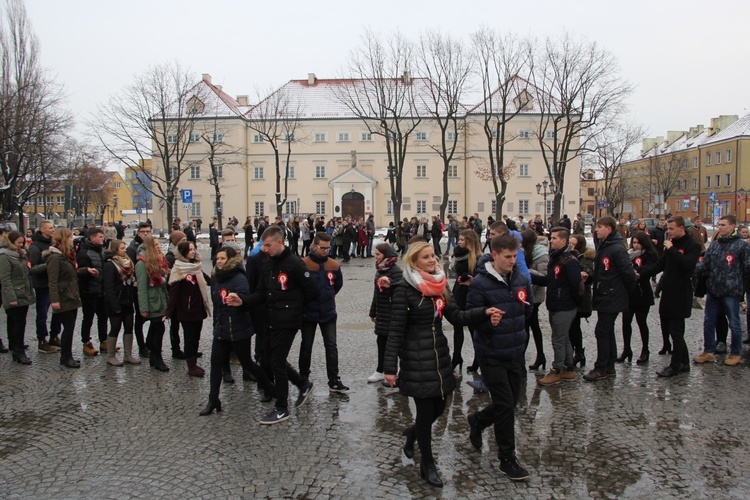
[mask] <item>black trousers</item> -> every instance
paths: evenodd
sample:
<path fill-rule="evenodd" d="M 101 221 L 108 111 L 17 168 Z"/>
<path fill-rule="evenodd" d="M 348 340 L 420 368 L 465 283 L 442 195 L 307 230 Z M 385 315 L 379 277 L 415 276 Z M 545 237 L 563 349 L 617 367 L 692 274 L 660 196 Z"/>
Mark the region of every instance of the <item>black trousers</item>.
<path fill-rule="evenodd" d="M 595 328 L 595 335 L 597 343 L 597 358 L 595 364 L 595 368 L 602 368 L 613 367 L 617 356 L 617 351 L 615 335 L 615 322 L 619 313 L 598 312 L 597 322 Z"/>
<path fill-rule="evenodd" d="M 433 398 L 413 398 L 416 406 L 416 410 L 415 429 L 421 455 L 421 462 L 427 464 L 434 464 L 434 458 L 432 453 L 431 438 L 432 424 L 443 414 L 446 404 L 446 400 L 441 397 L 435 397 Z"/>
<path fill-rule="evenodd" d="M 195 358 L 197 354 L 199 345 L 203 321 L 181 321 L 184 334 L 184 353 L 187 358 Z"/>
<path fill-rule="evenodd" d="M 330 384 L 339 378 L 336 322 L 336 319 L 319 324 L 324 343 L 326 362 L 327 376 Z M 307 379 L 310 374 L 312 351 L 317 327 L 319 323 L 304 321 L 302 326 L 301 333 L 302 338 L 299 356 L 299 372 L 301 377 Z"/>
<path fill-rule="evenodd" d="M 632 322 L 634 316 L 638 325 L 642 342 L 642 346 L 645 351 L 648 351 L 649 339 L 649 330 L 647 320 L 650 307 L 647 307 L 636 310 L 629 309 L 627 312 L 623 313 L 622 321 L 623 337 L 623 352 L 631 350 L 632 328 Z"/>
<path fill-rule="evenodd" d="M 173 353 L 180 351 L 180 338 L 179 333 L 180 321 L 174 317 L 170 319 L 170 324 L 169 333 L 170 337 L 171 349 Z"/>
<path fill-rule="evenodd" d="M 151 351 L 151 355 L 161 358 L 163 338 L 165 331 L 165 325 L 161 316 L 145 320 L 150 322 L 146 342 Z"/>
<path fill-rule="evenodd" d="M 73 335 L 75 327 L 78 309 L 77 308 L 68 311 L 57 313 L 53 313 L 53 321 L 56 317 L 62 326 L 61 341 L 61 360 L 72 359 L 72 349 Z"/>
<path fill-rule="evenodd" d="M 494 425 L 495 438 L 499 451 L 498 455 L 500 459 L 512 457 L 515 453 L 515 407 L 519 398 L 522 375 L 525 370 L 523 357 L 511 360 L 501 360 L 479 356 L 479 364 L 484 381 L 488 388 L 492 403 L 475 414 L 481 429 Z"/>
<path fill-rule="evenodd" d="M 383 365 L 388 336 L 386 335 L 376 335 L 377 339 L 378 356 L 377 361 L 377 366 L 376 371 L 379 373 L 383 373 L 384 371 Z M 453 327 L 457 329 L 461 327 Z"/>
<path fill-rule="evenodd" d="M 147 320 L 141 316 L 140 312 L 139 303 L 137 299 L 134 302 L 135 315 L 134 318 L 134 333 L 138 344 L 139 350 L 144 349 L 147 345 L 144 338 L 143 327 Z"/>
<path fill-rule="evenodd" d="M 539 321 L 539 308 L 542 303 L 534 303 L 531 317 L 526 321 L 525 326 L 527 334 L 532 333 L 538 358 L 544 356 L 542 332 Z M 527 341 L 527 347 L 528 345 L 528 339 Z"/>
<path fill-rule="evenodd" d="M 90 296 L 81 296 L 83 318 L 81 326 L 81 339 L 84 344 L 91 340 L 91 331 L 93 324 L 95 314 L 97 321 L 98 338 L 99 342 L 105 342 L 107 337 L 107 316 L 105 306 L 105 301 L 104 297 Z"/>
<path fill-rule="evenodd" d="M 297 329 L 278 329 L 268 328 L 265 333 L 264 339 L 265 343 L 263 353 L 263 359 L 268 359 L 276 388 L 276 407 L 281 408 L 288 408 L 288 402 L 289 380 L 299 388 L 305 381 L 288 363 L 287 358 L 297 332 Z M 248 345 L 247 351 L 249 356 L 250 349 Z"/>
<path fill-rule="evenodd" d="M 679 370 L 682 365 L 689 365 L 690 361 L 688 351 L 684 337 L 685 331 L 685 318 L 668 318 L 664 316 L 659 316 L 663 327 L 670 335 L 672 342 L 672 357 L 669 365 L 674 369 Z"/>
<path fill-rule="evenodd" d="M 29 307 L 28 305 L 24 306 L 13 307 L 6 309 L 7 321 L 7 328 L 9 348 L 13 351 L 14 354 L 19 355 L 24 353 L 24 340 L 26 324 L 26 319 Z"/>
<path fill-rule="evenodd" d="M 124 327 L 124 335 L 129 335 L 133 334 L 134 322 L 134 315 L 132 311 L 128 312 L 122 312 L 119 314 L 112 314 L 110 317 L 110 328 L 109 337 L 117 338 L 122 327 Z"/>
<path fill-rule="evenodd" d="M 238 341 L 222 340 L 214 338 L 212 343 L 210 377 L 210 392 L 209 396 L 214 399 L 218 399 L 222 381 L 223 372 L 222 367 L 229 358 L 230 352 L 235 352 L 244 370 L 248 370 L 257 378 L 258 382 L 265 391 L 272 391 L 272 385 L 265 373 L 257 364 L 252 361 L 250 353 L 250 338 Z"/>

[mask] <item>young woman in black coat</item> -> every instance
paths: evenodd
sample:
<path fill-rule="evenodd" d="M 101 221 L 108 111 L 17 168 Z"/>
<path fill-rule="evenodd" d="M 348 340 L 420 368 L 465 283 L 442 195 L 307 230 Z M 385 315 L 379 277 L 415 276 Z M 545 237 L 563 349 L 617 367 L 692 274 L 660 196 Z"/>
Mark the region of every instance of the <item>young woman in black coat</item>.
<path fill-rule="evenodd" d="M 419 444 L 421 455 L 420 473 L 431 486 L 442 487 L 442 482 L 436 470 L 431 445 L 431 426 L 444 411 L 447 397 L 455 388 L 456 383 L 450 361 L 450 353 L 447 340 L 442 330 L 442 319 L 444 315 L 452 324 L 478 324 L 484 321 L 492 321 L 493 325 L 499 324 L 501 316 L 499 309 L 481 307 L 462 312 L 450 298 L 445 274 L 437 261 L 432 245 L 426 242 L 412 243 L 404 260 L 403 279 L 400 283 L 392 283 L 386 278 L 381 279 L 381 287 L 393 286 L 391 328 L 387 341 L 384 361 L 385 379 L 392 388 L 396 385 L 397 366 L 400 360 L 400 367 L 398 384 L 401 394 L 412 397 L 416 406 L 416 417 L 414 425 L 406 428 L 403 433 L 406 437 L 403 453 L 409 458 L 413 457 L 415 439 Z"/>
<path fill-rule="evenodd" d="M 634 315 L 640 331 L 642 343 L 642 350 L 636 364 L 646 364 L 649 359 L 649 331 L 647 321 L 650 308 L 654 303 L 654 296 L 649 277 L 645 276 L 639 278 L 636 283 L 636 287 L 629 294 L 629 310 L 623 314 L 622 320 L 623 340 L 623 352 L 615 361 L 622 364 L 625 360 L 632 361 L 631 339 L 632 335 L 632 322 Z M 654 264 L 658 261 L 658 253 L 650 237 L 647 233 L 639 231 L 634 234 L 631 240 L 632 249 L 628 252 L 635 271 L 639 272 L 644 268 Z"/>
<path fill-rule="evenodd" d="M 369 316 L 375 325 L 374 331 L 377 336 L 378 357 L 376 371 L 366 380 L 369 384 L 383 381 L 383 363 L 387 339 L 391 326 L 391 310 L 393 287 L 383 287 L 381 279 L 386 278 L 392 283 L 398 283 L 402 278 L 402 269 L 397 265 L 398 255 L 389 243 L 380 243 L 375 248 L 375 262 L 376 272 L 374 280 L 374 291 Z"/>
<path fill-rule="evenodd" d="M 110 329 L 107 339 L 107 364 L 114 366 L 122 366 L 124 363 L 116 358 L 116 344 L 120 329 L 124 327 L 123 340 L 125 352 L 123 361 L 129 364 L 141 364 L 140 360 L 132 355 L 134 323 L 135 303 L 136 297 L 134 264 L 130 259 L 126 251 L 127 246 L 123 241 L 116 239 L 110 243 L 109 251 L 104 254 L 105 263 L 103 267 L 103 286 L 106 310 L 110 321 Z"/>
<path fill-rule="evenodd" d="M 471 281 L 476 272 L 476 265 L 482 254 L 481 247 L 477 233 L 469 228 L 460 232 L 457 244 L 454 251 L 453 265 L 456 275 L 456 280 L 452 291 L 456 303 L 460 309 L 466 310 L 466 299 Z M 463 364 L 462 351 L 465 338 L 463 326 L 454 326 L 454 333 L 453 356 L 451 362 L 453 369 L 459 366 L 459 373 Z M 478 369 L 478 362 L 476 358 L 466 370 L 475 373 Z M 473 331 L 469 326 L 470 335 Z"/>

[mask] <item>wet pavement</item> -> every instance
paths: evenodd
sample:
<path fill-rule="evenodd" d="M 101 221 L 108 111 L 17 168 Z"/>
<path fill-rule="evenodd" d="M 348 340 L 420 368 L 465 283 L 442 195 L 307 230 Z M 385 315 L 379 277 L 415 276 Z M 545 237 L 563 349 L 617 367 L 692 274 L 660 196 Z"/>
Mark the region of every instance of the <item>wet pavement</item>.
<path fill-rule="evenodd" d="M 188 378 L 184 361 L 165 359 L 172 370 L 164 374 L 149 368 L 147 360 L 141 366 L 108 367 L 103 356 L 83 357 L 78 336 L 73 351 L 83 361 L 80 371 L 61 367 L 57 355 L 39 354 L 33 346 L 34 308 L 28 315 L 27 338 L 32 367 L 13 364 L 9 353 L 0 356 L 0 498 L 65 498 L 170 497 L 211 498 L 471 498 L 692 497 L 743 498 L 750 489 L 750 403 L 746 397 L 750 363 L 744 355 L 740 367 L 693 366 L 691 372 L 665 381 L 654 375 L 668 360 L 656 354 L 662 344 L 655 310 L 651 319 L 651 362 L 643 367 L 630 362 L 618 366 L 616 378 L 593 383 L 584 382 L 578 374 L 574 382 L 541 389 L 530 372 L 517 412 L 516 432 L 519 461 L 531 471 L 528 482 L 513 483 L 500 473 L 492 428 L 485 430 L 483 451 L 475 451 L 469 443 L 466 416 L 489 402 L 487 395 L 476 395 L 464 382 L 475 378 L 464 373 L 443 415 L 433 428 L 434 450 L 445 488 L 432 488 L 419 478 L 419 448 L 413 461 L 403 457 L 401 430 L 413 421 L 414 407 L 395 391 L 365 381 L 376 366 L 376 344 L 368 316 L 374 260 L 355 259 L 344 265 L 345 285 L 339 297 L 338 343 L 342 381 L 352 389 L 346 394 L 328 392 L 322 339 L 317 335 L 313 356 L 314 393 L 308 405 L 292 410 L 289 421 L 266 428 L 257 422 L 272 406 L 261 403 L 256 384 L 242 381 L 241 367 L 233 366 L 236 384 L 222 386 L 223 412 L 206 417 L 197 416 L 208 399 L 208 378 Z M 702 351 L 702 312 L 697 310 L 686 329 L 691 356 Z M 592 322 L 584 325 L 588 370 L 596 353 Z M 208 369 L 211 333 L 206 321 L 201 342 L 202 365 Z M 542 313 L 546 354 L 552 357 L 546 313 Z M 463 357 L 469 362 L 474 354 L 471 345 L 464 345 Z M 527 364 L 536 357 L 532 341 L 526 356 Z M 290 359 L 295 365 L 300 340 L 296 342 Z M 633 348 L 637 356 L 641 344 L 636 332 Z M 5 331 L 5 316 L 1 315 L 0 331 Z M 170 351 L 167 334 L 163 351 Z"/>

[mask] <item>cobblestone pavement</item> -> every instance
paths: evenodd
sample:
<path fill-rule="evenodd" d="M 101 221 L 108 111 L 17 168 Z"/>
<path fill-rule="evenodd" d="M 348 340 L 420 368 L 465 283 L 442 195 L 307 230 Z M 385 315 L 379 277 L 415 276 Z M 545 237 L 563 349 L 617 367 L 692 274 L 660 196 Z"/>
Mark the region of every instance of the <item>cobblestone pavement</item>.
<path fill-rule="evenodd" d="M 184 361 L 166 359 L 172 370 L 164 374 L 143 366 L 108 367 L 103 356 L 82 357 L 79 339 L 74 343 L 75 356 L 83 358 L 80 371 L 62 368 L 56 355 L 43 355 L 34 350 L 33 308 L 28 317 L 27 336 L 32 367 L 12 363 L 10 354 L 0 355 L 0 497 L 64 498 L 167 497 L 212 498 L 375 498 L 646 497 L 650 498 L 693 497 L 741 498 L 750 492 L 750 403 L 745 395 L 750 374 L 746 357 L 739 367 L 694 366 L 690 373 L 666 381 L 654 375 L 668 360 L 657 354 L 661 341 L 655 314 L 652 318 L 651 364 L 618 364 L 616 378 L 588 384 L 578 376 L 576 382 L 540 389 L 530 373 L 517 412 L 517 446 L 520 460 L 532 472 L 528 482 L 512 483 L 498 471 L 497 449 L 491 428 L 485 431 L 482 453 L 469 446 L 466 416 L 488 402 L 488 396 L 476 395 L 464 382 L 474 377 L 464 373 L 443 417 L 434 425 L 434 446 L 445 489 L 432 489 L 419 478 L 418 462 L 403 457 L 401 430 L 413 420 L 413 406 L 399 393 L 365 381 L 377 364 L 375 340 L 367 313 L 371 296 L 372 259 L 344 263 L 345 287 L 340 295 L 338 340 L 342 381 L 352 388 L 348 394 L 328 393 L 321 338 L 317 337 L 313 358 L 314 393 L 308 405 L 293 411 L 290 421 L 265 428 L 257 421 L 271 406 L 261 403 L 256 384 L 242 381 L 240 367 L 233 366 L 237 384 L 222 387 L 223 412 L 203 418 L 197 415 L 208 399 L 208 378 L 188 378 Z M 688 322 L 688 344 L 692 356 L 701 351 L 701 311 Z M 586 352 L 591 365 L 595 352 L 593 323 L 586 325 Z M 207 367 L 211 336 L 208 322 L 202 336 L 203 366 Z M 464 346 L 463 358 L 472 359 L 471 345 Z M 532 342 L 526 357 L 528 363 L 536 356 Z M 545 338 L 545 351 L 551 353 L 550 337 Z M 289 359 L 296 361 L 298 341 Z M 543 329 L 550 335 L 544 314 Z M 641 342 L 634 340 L 636 355 Z"/>

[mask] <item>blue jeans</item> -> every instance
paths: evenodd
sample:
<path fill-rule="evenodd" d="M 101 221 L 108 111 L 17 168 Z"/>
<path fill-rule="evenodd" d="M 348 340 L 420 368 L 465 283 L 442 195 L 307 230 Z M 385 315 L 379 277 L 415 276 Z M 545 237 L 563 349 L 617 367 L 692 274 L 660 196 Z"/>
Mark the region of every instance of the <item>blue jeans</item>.
<path fill-rule="evenodd" d="M 51 303 L 50 297 L 49 288 L 45 287 L 43 288 L 35 288 L 36 298 L 36 333 L 38 341 L 44 340 L 50 333 L 52 337 L 59 337 L 62 327 L 59 315 L 52 315 L 52 318 L 49 333 L 46 324 Z"/>
<path fill-rule="evenodd" d="M 367 257 L 372 257 L 373 255 L 372 251 L 373 249 L 374 235 L 370 234 L 369 236 L 368 234 L 368 245 L 367 243 L 366 253 Z"/>
<path fill-rule="evenodd" d="M 450 255 L 450 251 L 451 247 L 456 248 L 456 241 L 455 237 L 449 234 L 445 253 Z"/>
<path fill-rule="evenodd" d="M 717 297 L 708 292 L 706 295 L 706 303 L 704 311 L 704 348 L 705 352 L 713 353 L 716 349 L 716 322 L 719 314 L 725 314 L 728 321 L 731 333 L 731 342 L 730 355 L 740 355 L 742 348 L 742 332 L 739 317 L 739 306 L 742 296 L 727 296 Z"/>
<path fill-rule="evenodd" d="M 336 382 L 339 376 L 338 360 L 336 319 L 319 324 L 324 343 L 326 362 L 327 376 L 330 383 Z M 301 332 L 301 342 L 299 354 L 299 373 L 304 378 L 309 378 L 310 372 L 312 352 L 315 335 L 318 323 L 307 321 L 303 321 Z"/>

